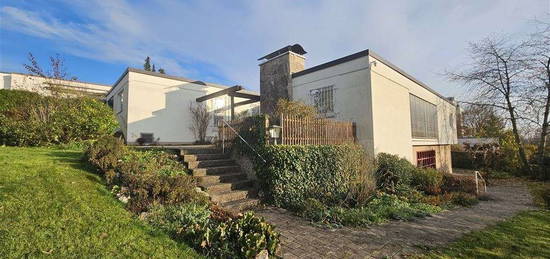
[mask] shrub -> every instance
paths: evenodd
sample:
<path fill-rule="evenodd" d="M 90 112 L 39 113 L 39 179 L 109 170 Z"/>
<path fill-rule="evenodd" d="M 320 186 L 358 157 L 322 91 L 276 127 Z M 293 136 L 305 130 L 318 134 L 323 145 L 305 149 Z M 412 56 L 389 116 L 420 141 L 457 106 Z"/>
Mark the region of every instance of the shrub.
<path fill-rule="evenodd" d="M 114 170 L 118 165 L 121 159 L 126 155 L 128 151 L 122 140 L 111 136 L 104 136 L 106 137 L 99 138 L 96 142 L 91 144 L 85 151 L 85 155 L 90 163 L 96 167 L 102 172 L 106 172 L 110 170 Z"/>
<path fill-rule="evenodd" d="M 98 168 L 104 175 L 108 184 L 115 184 L 126 188 L 125 193 L 130 197 L 128 205 L 130 209 L 135 212 L 139 212 L 144 211 L 154 204 L 174 204 L 192 201 L 199 203 L 205 203 L 207 198 L 195 192 L 196 182 L 194 178 L 188 174 L 186 169 L 171 155 L 161 151 L 137 151 L 128 149 L 119 139 L 110 136 L 106 136 L 101 138 L 89 147 L 85 152 L 89 162 Z"/>
<path fill-rule="evenodd" d="M 20 146 L 32 146 L 69 143 L 75 141 L 89 140 L 113 133 L 118 125 L 111 109 L 99 100 L 86 97 L 63 98 L 48 96 L 42 96 L 32 92 L 13 90 L 0 90 L 0 144 Z"/>
<path fill-rule="evenodd" d="M 349 151 L 342 154 L 342 158 L 343 172 L 348 175 L 345 177 L 350 179 L 350 183 L 348 195 L 346 199 L 347 204 L 355 206 L 363 206 L 371 199 L 376 190 L 376 181 L 374 176 L 374 172 L 376 169 L 375 162 L 369 158 L 364 150 L 361 146 L 355 146 L 350 144 Z"/>
<path fill-rule="evenodd" d="M 416 187 L 419 190 L 424 192 L 424 193 L 433 195 L 441 192 L 441 186 L 443 182 L 443 173 L 431 168 L 422 169 L 418 167 L 414 172 L 412 179 L 412 185 Z"/>
<path fill-rule="evenodd" d="M 284 99 L 279 99 L 276 106 L 275 111 L 276 121 L 282 115 L 287 115 L 294 116 L 300 118 L 314 118 L 318 116 L 317 109 L 313 106 L 305 104 L 299 101 L 292 101 Z"/>
<path fill-rule="evenodd" d="M 475 195 L 469 193 L 461 192 L 454 192 L 450 194 L 451 196 L 451 201 L 453 204 L 468 207 L 475 205 L 479 203 L 479 201 Z"/>
<path fill-rule="evenodd" d="M 279 244 L 279 235 L 270 224 L 266 223 L 264 219 L 254 216 L 253 212 L 248 212 L 240 217 L 234 219 L 230 218 L 224 221 L 220 221 L 213 217 L 211 212 L 206 205 L 186 204 L 172 206 L 157 206 L 153 208 L 147 217 L 148 222 L 157 227 L 164 230 L 177 239 L 190 243 L 197 249 L 209 256 L 216 257 L 229 258 L 233 257 L 240 258 L 251 258 L 261 251 L 265 249 L 272 255 L 275 254 Z"/>
<path fill-rule="evenodd" d="M 546 182 L 538 182 L 534 183 L 529 184 L 533 198 L 534 203 L 538 206 L 546 209 L 550 209 L 550 183 Z"/>
<path fill-rule="evenodd" d="M 393 155 L 385 153 L 379 153 L 376 158 L 377 168 L 375 173 L 377 186 L 379 190 L 389 193 L 395 193 L 398 188 L 402 185 L 409 186 L 411 182 L 413 172 L 417 169 L 410 162 L 403 158 L 399 158 L 397 155 Z"/>
<path fill-rule="evenodd" d="M 443 183 L 441 188 L 443 192 L 463 192 L 472 194 L 476 194 L 476 187 L 475 178 L 471 176 L 467 176 L 451 174 L 443 174 Z"/>
<path fill-rule="evenodd" d="M 297 146 L 276 145 L 263 148 L 262 156 L 269 162 L 255 161 L 255 167 L 265 200 L 277 206 L 289 209 L 298 209 L 307 198 L 315 198 L 327 205 L 341 203 L 348 195 L 352 178 L 360 169 L 351 169 L 345 163 L 345 157 L 351 152 L 363 152 L 360 146 L 344 145 L 315 145 Z"/>

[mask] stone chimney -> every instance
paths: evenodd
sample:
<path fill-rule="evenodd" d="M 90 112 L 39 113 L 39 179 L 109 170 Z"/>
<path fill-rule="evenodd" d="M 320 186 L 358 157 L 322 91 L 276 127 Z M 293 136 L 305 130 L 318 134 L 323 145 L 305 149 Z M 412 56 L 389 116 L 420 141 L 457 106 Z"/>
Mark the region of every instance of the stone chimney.
<path fill-rule="evenodd" d="M 277 101 L 281 98 L 292 99 L 292 73 L 295 73 L 304 70 L 305 62 L 305 58 L 303 55 L 307 53 L 298 43 L 293 45 L 289 45 L 258 59 L 259 60 L 267 60 L 260 64 L 260 109 L 263 114 L 273 114 L 275 110 Z"/>

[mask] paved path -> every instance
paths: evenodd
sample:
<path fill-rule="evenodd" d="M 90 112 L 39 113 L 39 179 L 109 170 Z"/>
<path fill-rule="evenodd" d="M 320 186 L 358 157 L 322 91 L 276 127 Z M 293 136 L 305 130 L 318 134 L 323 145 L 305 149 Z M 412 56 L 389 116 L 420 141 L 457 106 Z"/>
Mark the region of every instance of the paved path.
<path fill-rule="evenodd" d="M 258 213 L 263 216 L 270 222 L 276 225 L 277 229 L 281 234 L 283 258 L 371 258 L 392 257 L 397 258 L 422 251 L 421 247 L 435 247 L 455 240 L 465 233 L 483 228 L 496 222 L 512 216 L 520 211 L 532 209 L 532 201 L 526 186 L 521 183 L 506 183 L 501 185 L 489 187 L 488 193 L 494 200 L 481 202 L 477 205 L 470 208 L 461 208 L 443 212 L 430 217 L 408 221 L 393 221 L 389 223 L 365 228 L 352 228 L 328 229 L 317 227 L 302 219 L 294 216 L 282 209 L 270 208 L 259 210 Z"/>

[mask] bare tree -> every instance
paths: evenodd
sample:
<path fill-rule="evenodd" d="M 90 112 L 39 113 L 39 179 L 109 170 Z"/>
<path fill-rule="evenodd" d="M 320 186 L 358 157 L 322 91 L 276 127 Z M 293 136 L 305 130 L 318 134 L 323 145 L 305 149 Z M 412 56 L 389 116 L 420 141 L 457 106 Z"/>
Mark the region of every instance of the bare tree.
<path fill-rule="evenodd" d="M 58 54 L 49 57 L 50 63 L 50 68 L 46 71 L 41 67 L 36 59 L 33 54 L 29 52 L 28 55 L 28 60 L 31 64 L 22 64 L 25 68 L 30 74 L 46 78 L 54 79 L 71 80 L 77 80 L 76 76 L 69 79 L 69 74 L 67 73 L 67 69 L 64 62 L 64 58 Z"/>
<path fill-rule="evenodd" d="M 518 124 L 518 111 L 517 106 L 519 102 L 523 98 L 522 94 L 525 84 L 522 76 L 527 70 L 525 53 L 526 47 L 525 43 L 519 43 L 506 39 L 486 38 L 485 40 L 475 43 L 470 43 L 470 52 L 472 63 L 466 67 L 463 71 L 448 73 L 449 79 L 464 83 L 468 88 L 473 97 L 471 104 L 482 106 L 488 106 L 504 111 L 512 127 L 515 142 L 518 146 L 518 152 L 522 166 L 529 174 L 531 172 L 523 144 L 520 136 Z"/>
<path fill-rule="evenodd" d="M 206 143 L 206 135 L 209 124 L 212 118 L 212 113 L 208 111 L 206 105 L 202 103 L 195 104 L 194 106 L 192 102 L 189 107 L 190 112 L 192 117 L 192 124 L 190 128 L 194 135 L 197 142 L 201 143 Z"/>
<path fill-rule="evenodd" d="M 485 137 L 498 137 L 502 131 L 505 127 L 504 119 L 499 116 L 495 110 L 495 108 L 491 106 L 468 105 L 464 107 L 462 114 L 461 112 L 462 120 L 462 125 L 466 136 Z"/>
<path fill-rule="evenodd" d="M 532 83 L 532 87 L 528 90 L 531 97 L 530 102 L 531 107 L 540 107 L 542 111 L 542 117 L 540 121 L 540 137 L 538 143 L 537 153 L 539 166 L 542 168 L 544 159 L 547 139 L 549 134 L 550 106 L 550 23 L 545 23 L 541 21 L 536 22 L 543 27 L 541 30 L 533 34 L 528 42 L 530 62 L 529 63 L 530 73 L 528 73 L 529 82 Z"/>

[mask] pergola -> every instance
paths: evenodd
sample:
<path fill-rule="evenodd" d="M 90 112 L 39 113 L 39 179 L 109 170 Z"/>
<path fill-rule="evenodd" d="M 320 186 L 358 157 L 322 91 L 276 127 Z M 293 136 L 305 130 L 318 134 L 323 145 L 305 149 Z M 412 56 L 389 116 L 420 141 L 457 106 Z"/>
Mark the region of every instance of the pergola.
<path fill-rule="evenodd" d="M 207 100 L 225 95 L 230 96 L 230 102 L 231 120 L 234 120 L 235 116 L 235 107 L 253 103 L 260 101 L 260 97 L 258 94 L 244 93 L 239 91 L 243 90 L 243 86 L 237 85 L 236 86 L 230 87 L 210 94 L 200 97 L 195 100 L 198 102 L 203 102 Z M 235 97 L 247 99 L 247 100 L 235 103 Z"/>

